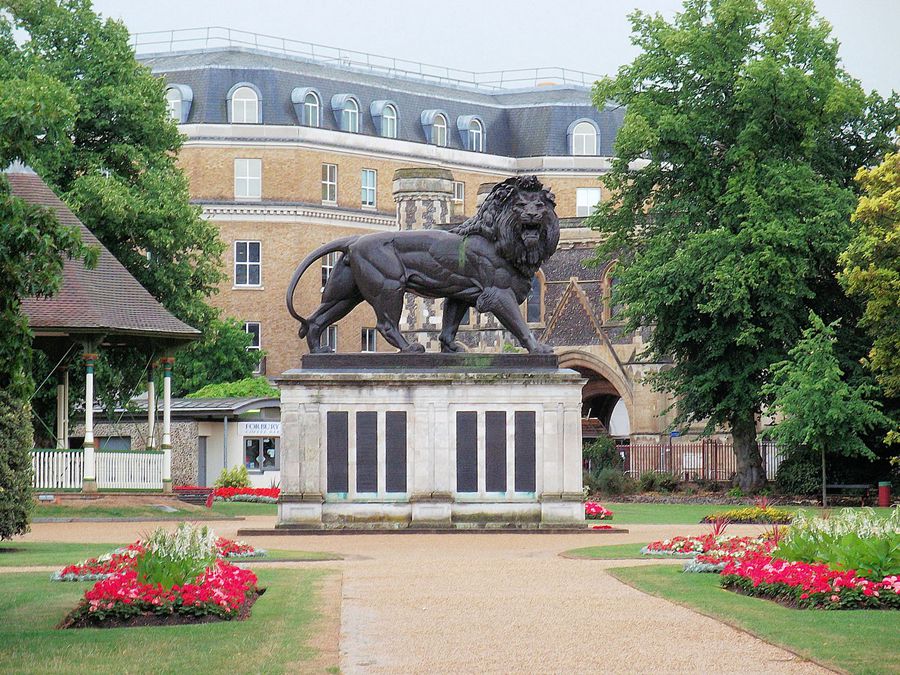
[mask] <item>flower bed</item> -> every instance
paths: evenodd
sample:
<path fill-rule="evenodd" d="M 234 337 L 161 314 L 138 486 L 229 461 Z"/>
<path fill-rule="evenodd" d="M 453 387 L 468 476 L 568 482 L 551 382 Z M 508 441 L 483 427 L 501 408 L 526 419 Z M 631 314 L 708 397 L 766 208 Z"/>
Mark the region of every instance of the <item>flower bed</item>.
<path fill-rule="evenodd" d="M 67 566 L 54 573 L 51 579 L 55 581 L 93 581 L 106 579 L 123 570 L 134 569 L 138 556 L 145 551 L 144 542 L 140 540 L 125 547 L 116 549 L 106 554 Z M 219 536 L 215 543 L 218 557 L 229 559 L 259 557 L 264 557 L 267 552 L 263 549 L 258 549 L 244 542 L 231 540 Z"/>
<path fill-rule="evenodd" d="M 711 523 L 719 519 L 726 519 L 729 523 L 740 524 L 791 524 L 794 515 L 788 511 L 770 506 L 754 506 L 744 508 L 734 509 L 705 516 L 700 522 Z"/>
<path fill-rule="evenodd" d="M 793 607 L 831 609 L 900 609 L 900 576 L 894 575 L 875 580 L 858 577 L 855 570 L 838 571 L 823 563 L 789 562 L 761 552 L 751 553 L 727 562 L 722 572 L 722 587 L 749 595 L 769 598 Z"/>
<path fill-rule="evenodd" d="M 269 503 L 276 503 L 280 495 L 280 488 L 275 487 L 271 488 L 217 488 L 213 491 L 214 501 L 242 502 Z"/>
<path fill-rule="evenodd" d="M 123 569 L 106 579 L 99 581 L 87 592 L 77 606 L 60 624 L 59 628 L 98 627 L 115 627 L 133 625 L 152 625 L 241 618 L 248 615 L 250 607 L 261 592 L 257 587 L 257 577 L 252 571 L 239 568 L 219 559 L 215 566 L 208 568 L 191 583 L 164 588 L 161 584 L 139 582 L 136 569 Z"/>
<path fill-rule="evenodd" d="M 613 515 L 612 511 L 593 501 L 588 501 L 584 503 L 585 513 L 585 518 L 588 520 L 603 520 L 612 519 Z"/>
<path fill-rule="evenodd" d="M 774 549 L 774 542 L 770 541 L 768 534 L 755 537 L 729 537 L 710 533 L 705 535 L 689 537 L 674 537 L 670 539 L 652 542 L 641 549 L 641 555 L 678 558 L 691 558 L 707 565 L 720 565 L 727 560 L 740 556 L 749 551 L 770 550 Z M 701 571 L 699 567 L 690 569 L 686 565 L 686 571 Z M 702 571 L 720 571 L 718 569 L 702 569 Z"/>

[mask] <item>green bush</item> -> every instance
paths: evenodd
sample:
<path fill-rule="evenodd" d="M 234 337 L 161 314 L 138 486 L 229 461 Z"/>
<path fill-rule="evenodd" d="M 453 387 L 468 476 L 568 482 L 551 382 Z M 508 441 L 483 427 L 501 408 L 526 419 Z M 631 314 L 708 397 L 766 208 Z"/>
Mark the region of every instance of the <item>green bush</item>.
<path fill-rule="evenodd" d="M 186 523 L 181 523 L 176 530 L 170 531 L 160 528 L 149 535 L 144 542 L 144 552 L 138 556 L 136 563 L 137 579 L 142 583 L 160 584 L 165 588 L 171 588 L 176 585 L 180 586 L 192 582 L 209 567 L 215 566 L 217 556 L 215 542 L 215 535 L 205 526 L 199 527 Z"/>
<path fill-rule="evenodd" d="M 602 436 L 583 448 L 583 458 L 590 460 L 592 470 L 595 474 L 606 468 L 611 468 L 620 471 L 624 471 L 624 460 L 615 445 L 615 441 L 611 438 L 607 436 Z"/>
<path fill-rule="evenodd" d="M 241 465 L 230 468 L 232 469 L 223 468 L 222 472 L 214 484 L 215 487 L 232 488 L 243 488 L 250 487 L 250 481 L 247 469 L 244 465 Z"/>
<path fill-rule="evenodd" d="M 28 518 L 33 505 L 31 490 L 32 476 L 31 456 L 32 442 L 32 429 L 30 419 L 30 407 L 24 400 L 18 399 L 8 390 L 0 390 L 0 540 L 23 534 L 28 530 Z"/>
<path fill-rule="evenodd" d="M 821 494 L 821 466 L 816 458 L 802 456 L 792 456 L 786 458 L 780 465 L 776 474 L 776 485 L 779 491 L 784 494 L 803 496 L 813 496 Z"/>
<path fill-rule="evenodd" d="M 263 397 L 276 398 L 280 396 L 279 390 L 271 385 L 265 377 L 251 376 L 238 381 L 214 384 L 210 384 L 192 393 L 187 394 L 186 398 L 259 398 Z"/>
<path fill-rule="evenodd" d="M 589 484 L 593 492 L 600 493 L 608 496 L 613 495 L 620 495 L 627 491 L 629 487 L 629 482 L 624 473 L 618 470 L 610 468 L 606 468 L 592 475 Z"/>
<path fill-rule="evenodd" d="M 639 480 L 639 485 L 642 492 L 674 492 L 679 487 L 679 481 L 676 475 L 666 472 L 652 471 L 648 471 L 641 474 Z"/>

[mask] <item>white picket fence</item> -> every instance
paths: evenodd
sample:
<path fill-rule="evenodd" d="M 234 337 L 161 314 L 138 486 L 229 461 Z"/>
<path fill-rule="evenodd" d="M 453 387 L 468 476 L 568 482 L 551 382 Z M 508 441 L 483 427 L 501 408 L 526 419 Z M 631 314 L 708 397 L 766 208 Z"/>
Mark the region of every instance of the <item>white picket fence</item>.
<path fill-rule="evenodd" d="M 163 489 L 163 453 L 159 451 L 127 451 L 99 450 L 95 452 L 97 489 L 158 490 Z M 82 485 L 84 453 L 80 450 L 32 450 L 33 484 L 34 489 L 57 490 L 81 489 Z"/>
<path fill-rule="evenodd" d="M 32 451 L 33 485 L 35 489 L 63 490 L 81 489 L 83 474 L 83 450 L 51 450 L 37 449 Z"/>

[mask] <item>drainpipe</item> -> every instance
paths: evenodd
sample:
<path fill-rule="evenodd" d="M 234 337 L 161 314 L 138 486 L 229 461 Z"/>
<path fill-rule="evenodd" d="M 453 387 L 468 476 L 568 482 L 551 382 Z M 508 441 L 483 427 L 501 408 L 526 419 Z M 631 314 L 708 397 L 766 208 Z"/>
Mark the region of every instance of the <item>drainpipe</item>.
<path fill-rule="evenodd" d="M 228 468 L 227 460 L 228 438 L 228 419 L 227 414 L 224 418 L 223 446 L 223 467 L 226 471 Z"/>

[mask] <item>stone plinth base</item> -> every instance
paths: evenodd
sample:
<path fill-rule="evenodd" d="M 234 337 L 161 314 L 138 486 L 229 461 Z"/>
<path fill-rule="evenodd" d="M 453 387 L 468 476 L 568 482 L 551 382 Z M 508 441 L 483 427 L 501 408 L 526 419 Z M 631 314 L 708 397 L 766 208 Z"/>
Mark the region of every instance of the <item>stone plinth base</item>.
<path fill-rule="evenodd" d="M 576 372 L 558 368 L 552 355 L 389 354 L 329 355 L 304 356 L 303 368 L 286 372 L 278 380 L 282 396 L 281 497 L 277 525 L 313 529 L 421 529 L 585 527 L 581 493 L 581 388 L 584 381 Z"/>

